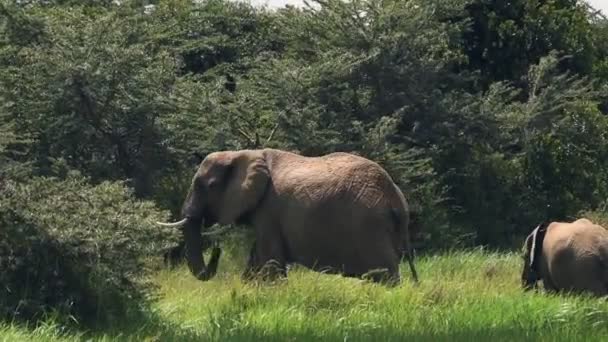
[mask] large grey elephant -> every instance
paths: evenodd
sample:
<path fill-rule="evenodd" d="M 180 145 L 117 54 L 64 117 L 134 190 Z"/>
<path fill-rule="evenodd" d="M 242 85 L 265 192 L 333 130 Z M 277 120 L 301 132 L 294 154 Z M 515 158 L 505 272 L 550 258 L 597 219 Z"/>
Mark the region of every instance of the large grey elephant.
<path fill-rule="evenodd" d="M 585 292 L 600 296 L 608 294 L 608 231 L 584 217 L 573 222 L 544 222 L 535 228 L 525 241 L 523 251 L 524 264 L 522 275 L 522 286 L 527 290 L 534 288 L 539 280 L 542 280 L 544 288 L 550 292 L 559 292 L 563 291 L 577 293 Z"/>
<path fill-rule="evenodd" d="M 233 223 L 251 225 L 255 231 L 255 241 L 243 276 L 247 279 L 267 269 L 266 277 L 286 276 L 286 264 L 296 263 L 315 270 L 355 277 L 361 277 L 368 273 L 372 280 L 395 284 L 400 282 L 399 263 L 406 256 L 414 281 L 418 279 L 414 263 L 408 228 L 409 212 L 405 197 L 385 170 L 376 163 L 362 157 L 346 153 L 334 153 L 319 157 L 306 157 L 289 152 L 273 149 L 214 152 L 208 155 L 201 163 L 194 177 L 182 209 L 183 220 L 173 223 L 158 223 L 164 225 L 183 227 L 186 247 L 186 258 L 191 271 L 198 279 L 207 280 L 215 274 L 221 250 L 215 245 L 207 268 L 202 255 L 203 245 L 201 225 L 208 227 L 216 223 L 227 225 Z M 274 271 L 266 266 L 274 265 Z"/>

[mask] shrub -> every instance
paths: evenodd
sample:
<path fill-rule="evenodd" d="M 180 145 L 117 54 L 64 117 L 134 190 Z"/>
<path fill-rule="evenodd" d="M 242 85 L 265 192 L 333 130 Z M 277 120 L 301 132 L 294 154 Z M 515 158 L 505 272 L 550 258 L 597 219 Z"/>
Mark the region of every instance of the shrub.
<path fill-rule="evenodd" d="M 596 209 L 594 210 L 585 210 L 580 212 L 576 218 L 586 218 L 590 220 L 595 223 L 600 225 L 607 229 L 608 229 L 608 202 L 605 202 Z"/>
<path fill-rule="evenodd" d="M 153 224 L 154 220 L 164 219 L 163 214 L 150 202 L 138 201 L 133 198 L 131 191 L 118 182 L 105 182 L 95 186 L 88 183 L 86 178 L 71 173 L 65 180 L 39 177 L 19 183 L 12 180 L 4 181 L 0 186 L 0 250 L 0 316 L 20 319 L 36 319 L 51 311 L 68 314 L 85 323 L 93 321 L 102 322 L 125 313 L 134 301 L 144 299 L 149 286 L 146 281 L 147 257 L 153 255 L 157 256 L 175 239 L 170 231 L 161 229 Z"/>
<path fill-rule="evenodd" d="M 608 118 L 600 112 L 595 105 L 591 105 L 581 102 L 575 102 L 570 106 L 561 120 L 552 124 L 551 131 L 537 136 L 532 141 L 530 150 L 526 157 L 525 163 L 528 186 L 531 192 L 536 195 L 537 207 L 548 205 L 546 216 L 552 219 L 564 219 L 572 217 L 582 210 L 590 208 L 597 208 L 608 196 L 608 176 L 604 171 L 608 165 Z"/>

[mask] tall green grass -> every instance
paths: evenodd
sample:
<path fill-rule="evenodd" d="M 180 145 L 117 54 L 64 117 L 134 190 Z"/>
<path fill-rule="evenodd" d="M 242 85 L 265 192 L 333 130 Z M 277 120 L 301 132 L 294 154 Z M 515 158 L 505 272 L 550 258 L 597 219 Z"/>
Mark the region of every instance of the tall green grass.
<path fill-rule="evenodd" d="M 62 331 L 60 326 L 50 323 L 34 330 L 10 324 L 0 325 L 0 340 L 73 341 L 87 340 L 118 341 L 252 341 L 304 341 L 319 340 L 342 341 L 470 341 L 475 340 L 510 341 L 532 340 L 553 341 L 595 341 L 608 339 L 608 304 L 602 299 L 579 296 L 553 296 L 542 293 L 522 293 L 519 284 L 521 258 L 516 254 L 476 250 L 423 257 L 417 260 L 421 281 L 417 286 L 412 283 L 406 266 L 402 266 L 403 284 L 395 289 L 359 280 L 312 272 L 302 268 L 291 269 L 287 280 L 269 284 L 245 284 L 240 281 L 239 264 L 234 261 L 222 266 L 215 280 L 203 283 L 194 279 L 184 267 L 159 272 L 155 279 L 159 287 L 159 299 L 146 315 L 100 331 L 86 332 Z"/>

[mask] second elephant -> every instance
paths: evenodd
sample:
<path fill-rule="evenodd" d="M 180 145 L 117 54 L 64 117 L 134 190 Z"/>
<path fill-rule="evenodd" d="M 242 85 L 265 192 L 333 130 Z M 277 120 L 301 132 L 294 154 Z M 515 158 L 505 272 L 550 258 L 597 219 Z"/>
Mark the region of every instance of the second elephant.
<path fill-rule="evenodd" d="M 544 288 L 551 292 L 585 292 L 600 296 L 608 295 L 608 231 L 584 217 L 573 222 L 546 222 L 539 225 L 525 240 L 523 257 L 524 263 L 522 274 L 522 286 L 527 290 L 533 288 L 538 281 L 542 280 Z"/>

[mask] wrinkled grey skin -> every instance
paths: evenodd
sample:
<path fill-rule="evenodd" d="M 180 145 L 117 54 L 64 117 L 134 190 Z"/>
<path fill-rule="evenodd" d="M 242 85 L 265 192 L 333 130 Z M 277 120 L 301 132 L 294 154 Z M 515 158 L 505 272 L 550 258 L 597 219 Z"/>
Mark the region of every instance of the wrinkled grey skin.
<path fill-rule="evenodd" d="M 523 248 L 523 266 L 521 280 L 522 286 L 526 291 L 536 288 L 538 282 L 542 281 L 545 290 L 551 292 L 589 293 L 599 296 L 608 295 L 608 232 L 602 227 L 584 218 L 572 222 L 545 222 L 536 227 L 526 239 Z"/>
<path fill-rule="evenodd" d="M 265 149 L 216 152 L 208 155 L 202 162 L 194 177 L 182 209 L 183 221 L 173 224 L 183 227 L 186 249 L 186 258 L 191 271 L 199 280 L 208 280 L 215 274 L 221 250 L 214 245 L 209 265 L 205 265 L 202 255 L 203 241 L 201 226 L 208 227 L 216 223 L 224 225 L 236 223 L 251 226 L 255 231 L 255 242 L 251 249 L 247 267 L 243 275 L 246 278 L 266 272 L 268 276 L 286 275 L 286 264 L 297 263 L 316 270 L 358 277 L 381 270 L 370 277 L 375 281 L 400 282 L 399 263 L 402 257 L 407 257 L 413 278 L 417 282 L 409 233 L 409 210 L 404 196 L 385 171 L 377 164 L 367 159 L 346 153 L 334 153 L 320 157 L 306 157 L 279 150 Z"/>

